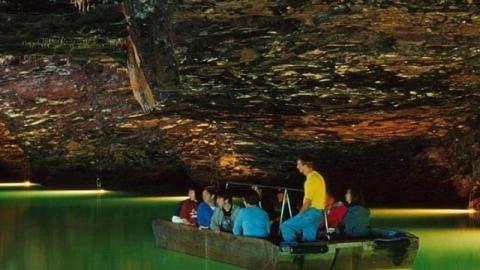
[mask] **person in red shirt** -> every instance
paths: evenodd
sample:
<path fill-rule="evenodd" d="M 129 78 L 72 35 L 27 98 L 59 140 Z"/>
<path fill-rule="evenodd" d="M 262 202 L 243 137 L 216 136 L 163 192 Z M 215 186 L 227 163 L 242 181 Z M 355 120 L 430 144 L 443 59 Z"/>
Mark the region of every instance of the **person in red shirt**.
<path fill-rule="evenodd" d="M 339 226 L 338 225 L 342 224 L 344 218 L 348 210 L 348 209 L 342 202 L 342 201 L 335 202 L 335 198 L 331 195 L 327 195 L 326 205 L 328 226 L 330 228 L 336 228 Z M 321 231 L 325 229 L 325 223 L 323 220 L 320 227 Z"/>
<path fill-rule="evenodd" d="M 342 224 L 344 218 L 348 210 L 348 209 L 341 201 L 336 203 L 329 209 L 327 217 L 328 224 L 329 228 L 336 228 L 341 224 Z"/>
<path fill-rule="evenodd" d="M 196 198 L 196 193 L 195 189 L 191 188 L 188 191 L 188 199 L 184 200 L 181 204 L 180 211 L 179 215 L 183 222 L 183 224 L 194 226 L 196 225 L 197 221 L 197 212 L 198 202 Z"/>

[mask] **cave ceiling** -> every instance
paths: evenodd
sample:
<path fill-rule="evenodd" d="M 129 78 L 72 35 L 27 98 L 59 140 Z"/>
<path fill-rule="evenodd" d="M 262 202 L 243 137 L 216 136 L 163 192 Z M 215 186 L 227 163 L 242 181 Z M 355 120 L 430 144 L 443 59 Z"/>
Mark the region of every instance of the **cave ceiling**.
<path fill-rule="evenodd" d="M 10 1 L 0 2 L 0 120 L 1 145 L 15 148 L 16 154 L 2 146 L 0 161 L 12 171 L 29 168 L 33 177 L 49 182 L 102 178 L 112 185 L 133 179 L 153 185 L 188 179 L 201 183 L 219 184 L 228 180 L 297 185 L 302 182 L 294 167 L 295 158 L 302 153 L 311 153 L 335 191 L 354 183 L 364 188 L 374 184 L 386 190 L 393 185 L 403 192 L 419 194 L 432 187 L 432 196 L 448 193 L 465 196 L 469 186 L 480 177 L 479 151 L 480 13 L 474 1 L 282 1 L 195 0 L 173 1 L 77 1 L 83 13 L 65 1 L 45 2 L 43 7 L 35 10 L 27 0 L 14 4 Z M 385 200 L 394 192 L 385 192 L 377 201 Z"/>

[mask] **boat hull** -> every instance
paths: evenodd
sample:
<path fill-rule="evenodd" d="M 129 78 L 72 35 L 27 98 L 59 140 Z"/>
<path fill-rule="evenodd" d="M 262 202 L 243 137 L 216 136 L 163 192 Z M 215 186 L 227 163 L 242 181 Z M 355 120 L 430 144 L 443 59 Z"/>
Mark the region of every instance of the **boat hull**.
<path fill-rule="evenodd" d="M 275 269 L 276 261 L 279 251 L 278 247 L 269 241 L 259 239 L 243 237 L 237 237 L 231 234 L 225 233 L 218 233 L 208 230 L 200 230 L 195 227 L 177 224 L 161 220 L 157 220 L 153 222 L 153 229 L 157 246 L 163 248 L 180 252 L 195 256 L 223 262 L 251 269 Z"/>
<path fill-rule="evenodd" d="M 173 223 L 162 220 L 154 220 L 152 226 L 157 246 L 162 248 L 239 266 L 250 269 L 336 269 L 340 270 L 387 269 L 411 269 L 418 249 L 418 238 L 408 233 L 400 233 L 395 236 L 386 236 L 393 231 L 378 230 L 374 232 L 377 237 L 368 239 L 350 239 L 312 242 L 300 244 L 294 247 L 281 247 L 268 240 L 244 237 L 239 237 L 226 233 L 218 233 L 208 230 L 200 230 L 194 227 Z"/>

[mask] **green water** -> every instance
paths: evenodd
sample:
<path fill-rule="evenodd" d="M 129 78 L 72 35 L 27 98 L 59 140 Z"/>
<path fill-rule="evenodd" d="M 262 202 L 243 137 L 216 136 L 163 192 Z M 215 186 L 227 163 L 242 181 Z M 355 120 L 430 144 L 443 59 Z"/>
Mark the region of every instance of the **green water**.
<path fill-rule="evenodd" d="M 241 269 L 232 266 L 155 248 L 151 227 L 151 220 L 158 217 L 168 218 L 179 198 L 141 197 L 125 193 L 107 193 L 97 194 L 11 188 L 0 188 L 0 270 L 51 270 L 64 269 L 101 270 L 108 269 L 129 270 L 158 269 Z M 387 210 L 374 212 L 373 224 L 382 226 L 406 229 L 420 236 L 421 247 L 413 269 L 456 269 L 467 270 L 480 268 L 480 225 L 469 219 L 468 213 L 414 213 L 407 211 Z"/>

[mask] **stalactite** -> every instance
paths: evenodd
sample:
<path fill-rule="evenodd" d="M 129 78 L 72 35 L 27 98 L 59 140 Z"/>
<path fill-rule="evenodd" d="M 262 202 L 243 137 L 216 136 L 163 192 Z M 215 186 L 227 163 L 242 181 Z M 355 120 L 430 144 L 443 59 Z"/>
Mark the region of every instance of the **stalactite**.
<path fill-rule="evenodd" d="M 127 52 L 128 60 L 127 65 L 129 73 L 130 82 L 135 99 L 138 101 L 142 108 L 146 112 L 151 112 L 154 108 L 155 104 L 155 100 L 151 89 L 146 79 L 142 69 L 142 63 L 140 58 L 136 47 L 130 37 L 127 40 L 127 46 L 128 50 Z"/>

